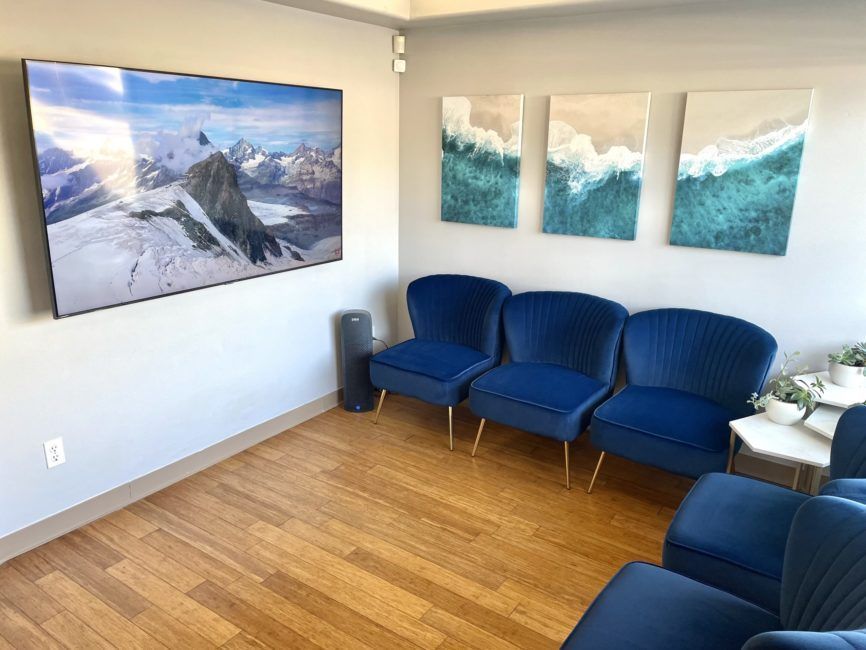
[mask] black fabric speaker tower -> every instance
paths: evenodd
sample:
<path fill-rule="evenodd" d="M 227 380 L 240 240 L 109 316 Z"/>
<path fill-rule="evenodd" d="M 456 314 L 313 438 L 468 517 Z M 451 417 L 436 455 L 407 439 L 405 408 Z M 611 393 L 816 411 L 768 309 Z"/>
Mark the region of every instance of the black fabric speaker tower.
<path fill-rule="evenodd" d="M 341 346 L 343 373 L 344 399 L 344 407 L 346 411 L 361 412 L 373 410 L 373 389 L 369 373 L 369 361 L 372 354 L 373 341 L 372 334 L 372 319 L 370 313 L 364 310 L 357 309 L 344 311 L 341 317 Z"/>

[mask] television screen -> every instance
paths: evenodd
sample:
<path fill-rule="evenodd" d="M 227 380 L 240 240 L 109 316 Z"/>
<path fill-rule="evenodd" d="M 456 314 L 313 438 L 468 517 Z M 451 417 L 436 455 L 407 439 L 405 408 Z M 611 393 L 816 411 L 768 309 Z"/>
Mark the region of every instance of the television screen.
<path fill-rule="evenodd" d="M 342 90 L 68 63 L 25 60 L 23 66 L 52 283 L 55 318 L 342 259 Z"/>

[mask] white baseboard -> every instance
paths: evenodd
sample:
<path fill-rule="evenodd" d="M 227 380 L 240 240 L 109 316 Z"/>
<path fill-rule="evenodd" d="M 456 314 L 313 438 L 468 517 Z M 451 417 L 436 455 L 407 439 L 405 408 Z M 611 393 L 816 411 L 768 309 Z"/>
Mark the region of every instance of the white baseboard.
<path fill-rule="evenodd" d="M 221 441 L 209 447 L 91 498 L 24 528 L 20 529 L 0 538 L 0 564 L 12 558 L 126 506 L 242 451 L 262 441 L 312 418 L 338 405 L 341 399 L 341 390 L 337 390 L 242 432 Z"/>

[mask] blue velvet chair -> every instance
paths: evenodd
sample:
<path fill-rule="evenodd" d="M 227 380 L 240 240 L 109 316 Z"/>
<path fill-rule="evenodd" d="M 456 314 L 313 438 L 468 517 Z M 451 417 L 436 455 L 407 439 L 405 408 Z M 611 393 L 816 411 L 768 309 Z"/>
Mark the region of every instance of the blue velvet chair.
<path fill-rule="evenodd" d="M 488 419 L 564 442 L 566 485 L 570 489 L 568 462 L 569 443 L 585 430 L 595 407 L 609 396 L 615 382 L 621 335 L 627 315 L 626 309 L 617 303 L 587 294 L 567 292 L 527 292 L 506 300 L 503 315 L 505 337 L 511 363 L 497 367 L 474 381 L 470 389 L 470 407 L 481 419 L 472 455 L 476 453 L 485 423 Z"/>
<path fill-rule="evenodd" d="M 774 613 L 728 593 L 666 569 L 643 563 L 628 563 L 608 584 L 583 616 L 562 647 L 571 650 L 669 650 L 673 649 L 752 650 L 780 650 L 784 648 L 866 649 L 866 505 L 835 497 L 819 496 L 809 500 L 797 511 L 787 543 L 780 600 Z"/>
<path fill-rule="evenodd" d="M 707 312 L 683 309 L 659 309 L 633 314 L 626 324 L 623 337 L 623 352 L 627 385 L 595 411 L 591 426 L 591 441 L 601 452 L 588 492 L 592 489 L 607 452 L 674 473 L 696 478 L 706 473 L 726 470 L 730 442 L 730 421 L 748 415 L 751 408 L 746 402 L 752 393 L 761 390 L 776 353 L 777 344 L 771 335 L 759 327 L 740 319 Z"/>
<path fill-rule="evenodd" d="M 462 275 L 433 275 L 414 280 L 407 288 L 407 303 L 415 337 L 374 355 L 370 362 L 371 382 L 381 393 L 375 417 L 377 423 L 387 392 L 393 392 L 413 397 L 429 403 L 448 407 L 449 429 L 449 447 L 453 451 L 453 408 L 467 397 L 470 383 L 477 377 L 500 363 L 502 349 L 501 314 L 504 301 L 512 294 L 506 286 L 494 280 Z"/>
<path fill-rule="evenodd" d="M 795 491 L 746 477 L 729 474 L 707 474 L 700 478 L 681 504 L 666 534 L 663 552 L 664 567 L 726 591 L 773 611 L 778 607 L 785 545 L 796 512 L 810 496 Z M 831 449 L 830 481 L 822 488 L 821 493 L 866 502 L 866 406 L 861 405 L 846 411 L 838 423 Z"/>

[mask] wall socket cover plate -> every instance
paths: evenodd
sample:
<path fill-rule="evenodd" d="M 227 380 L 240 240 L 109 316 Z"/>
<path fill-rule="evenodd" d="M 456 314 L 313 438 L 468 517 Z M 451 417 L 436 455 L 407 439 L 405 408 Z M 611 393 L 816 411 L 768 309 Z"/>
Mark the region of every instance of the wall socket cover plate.
<path fill-rule="evenodd" d="M 393 59 L 393 71 L 397 73 L 402 73 L 406 71 L 406 60 L 402 59 Z"/>
<path fill-rule="evenodd" d="M 65 463 L 65 454 L 62 437 L 59 437 L 43 443 L 46 461 L 46 464 L 49 469 L 61 464 Z"/>

